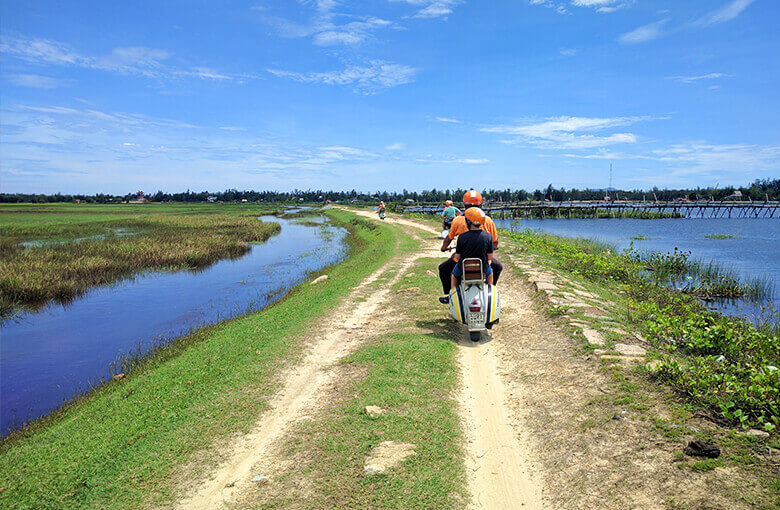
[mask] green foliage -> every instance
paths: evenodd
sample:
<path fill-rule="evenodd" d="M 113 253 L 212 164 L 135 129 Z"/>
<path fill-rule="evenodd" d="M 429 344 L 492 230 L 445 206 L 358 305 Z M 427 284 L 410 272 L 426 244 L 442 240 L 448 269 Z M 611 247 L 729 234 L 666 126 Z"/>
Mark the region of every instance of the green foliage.
<path fill-rule="evenodd" d="M 121 213 L 122 206 L 87 206 L 83 208 L 60 204 L 52 206 L 3 206 L 11 214 L 3 214 L 0 220 L 0 232 L 4 238 L 0 245 L 0 315 L 6 317 L 19 308 L 34 309 L 52 300 L 67 302 L 94 286 L 107 284 L 146 270 L 194 269 L 205 267 L 223 258 L 241 256 L 249 250 L 248 243 L 263 242 L 280 230 L 279 224 L 258 221 L 257 216 L 268 211 L 251 205 L 230 210 L 214 204 L 185 208 L 173 205 L 148 208 L 130 206 Z M 17 243 L 35 241 L 25 248 Z"/>
<path fill-rule="evenodd" d="M 774 367 L 780 366 L 780 337 L 768 328 L 757 329 L 745 321 L 709 312 L 693 297 L 663 284 L 668 277 L 687 275 L 695 266 L 702 275 L 703 286 L 710 285 L 708 292 L 718 287 L 707 281 L 724 272 L 723 268 L 690 261 L 690 253 L 677 251 L 669 254 L 643 254 L 630 250 L 624 253 L 616 253 L 602 245 L 586 241 L 569 239 L 527 231 L 505 234 L 521 242 L 526 249 L 549 259 L 562 270 L 581 275 L 592 281 L 616 286 L 628 297 L 626 302 L 630 320 L 647 332 L 649 340 L 663 355 L 656 377 L 671 385 L 693 401 L 718 413 L 725 420 L 741 427 L 756 426 L 772 431 L 780 424 L 780 371 Z"/>
<path fill-rule="evenodd" d="M 325 286 L 299 285 L 280 301 L 262 311 L 199 330 L 154 353 L 119 381 L 109 383 L 62 410 L 0 440 L 0 508 L 126 508 L 171 507 L 179 494 L 183 465 L 197 476 L 216 461 L 215 445 L 224 444 L 237 434 L 247 432 L 267 406 L 278 385 L 278 375 L 304 351 L 302 344 L 307 334 L 316 334 L 323 318 L 368 275 L 394 256 L 394 237 L 388 226 L 369 231 L 349 224 L 353 214 L 330 210 L 327 214 L 350 230 L 350 257 L 327 272 L 330 276 Z"/>

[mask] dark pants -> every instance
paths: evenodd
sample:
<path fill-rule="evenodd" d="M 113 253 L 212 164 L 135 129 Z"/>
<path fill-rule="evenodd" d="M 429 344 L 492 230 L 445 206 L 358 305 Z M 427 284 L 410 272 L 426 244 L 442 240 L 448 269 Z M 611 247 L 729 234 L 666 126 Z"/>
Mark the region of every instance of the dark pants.
<path fill-rule="evenodd" d="M 443 289 L 445 295 L 449 295 L 451 288 L 451 278 L 452 272 L 457 263 L 451 257 L 439 265 L 439 274 Z M 493 258 L 492 264 L 494 284 L 497 284 L 500 275 L 503 269 L 502 265 L 497 259 Z"/>

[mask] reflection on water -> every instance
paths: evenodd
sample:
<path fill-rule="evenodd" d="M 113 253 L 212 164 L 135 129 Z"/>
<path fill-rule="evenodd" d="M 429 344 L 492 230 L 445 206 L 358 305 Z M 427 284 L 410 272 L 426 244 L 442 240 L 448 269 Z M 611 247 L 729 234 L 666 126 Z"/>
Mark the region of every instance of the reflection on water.
<path fill-rule="evenodd" d="M 510 220 L 494 219 L 497 226 L 509 229 L 523 229 L 528 228 L 561 236 L 593 239 L 613 244 L 621 251 L 632 245 L 635 249 L 665 253 L 675 250 L 690 251 L 692 258 L 715 261 L 733 269 L 741 276 L 747 278 L 765 278 L 773 284 L 772 295 L 765 303 L 754 303 L 737 300 L 715 303 L 714 308 L 723 313 L 742 317 L 752 321 L 762 314 L 761 305 L 777 302 L 779 296 L 776 284 L 780 278 L 780 221 L 773 219 L 682 218 L 650 220 L 628 219 L 596 219 L 524 220 L 514 223 Z M 735 238 L 717 239 L 705 237 L 715 235 L 729 235 Z M 633 239 L 640 236 L 648 239 Z"/>
<path fill-rule="evenodd" d="M 308 226 L 291 220 L 263 217 L 263 221 L 279 221 L 282 225 L 281 233 L 258 245 L 241 258 L 220 261 L 203 270 L 147 274 L 109 286 L 95 289 L 66 306 L 55 304 L 35 313 L 24 314 L 14 321 L 5 322 L 0 328 L 0 434 L 5 435 L 26 420 L 38 417 L 57 408 L 65 401 L 108 377 L 111 363 L 118 358 L 141 349 L 147 349 L 163 339 L 179 336 L 195 328 L 259 309 L 279 299 L 309 273 L 342 260 L 346 254 L 345 231 L 331 225 L 319 216 L 318 226 Z"/>

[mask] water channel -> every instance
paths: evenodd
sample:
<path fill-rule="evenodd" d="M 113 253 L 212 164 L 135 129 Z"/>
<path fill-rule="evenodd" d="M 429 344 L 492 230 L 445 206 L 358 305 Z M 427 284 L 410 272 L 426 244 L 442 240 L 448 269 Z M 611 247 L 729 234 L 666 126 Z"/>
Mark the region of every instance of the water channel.
<path fill-rule="evenodd" d="M 186 333 L 195 328 L 261 309 L 277 300 L 312 272 L 340 261 L 346 256 L 345 230 L 331 225 L 325 217 L 306 217 L 307 224 L 268 216 L 260 220 L 281 222 L 282 231 L 264 243 L 255 245 L 242 258 L 220 261 L 199 271 L 156 272 L 125 280 L 111 286 L 94 289 L 68 305 L 53 304 L 38 312 L 25 314 L 0 326 L 0 435 L 5 435 L 30 420 L 52 411 L 74 396 L 107 379 L 113 362 L 122 356 L 149 349 L 163 341 Z"/>
<path fill-rule="evenodd" d="M 716 262 L 734 270 L 742 277 L 749 279 L 757 278 L 769 281 L 772 286 L 772 293 L 766 301 L 758 303 L 739 300 L 734 300 L 711 303 L 711 307 L 722 313 L 741 317 L 754 322 L 766 319 L 766 313 L 761 311 L 761 306 L 776 303 L 780 297 L 776 284 L 780 278 L 780 219 L 694 218 L 664 219 L 645 220 L 617 218 L 613 219 L 525 219 L 518 221 L 494 219 L 497 226 L 511 230 L 530 229 L 566 237 L 591 239 L 612 244 L 619 250 L 624 250 L 633 244 L 634 249 L 664 253 L 671 252 L 675 249 L 690 252 L 692 258 Z M 706 236 L 733 236 L 722 240 Z"/>

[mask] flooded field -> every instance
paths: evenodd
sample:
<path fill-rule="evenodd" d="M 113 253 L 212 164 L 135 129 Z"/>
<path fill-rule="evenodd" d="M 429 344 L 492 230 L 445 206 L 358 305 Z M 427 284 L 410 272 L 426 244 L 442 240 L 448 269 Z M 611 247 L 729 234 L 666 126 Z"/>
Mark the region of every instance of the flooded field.
<path fill-rule="evenodd" d="M 220 261 L 200 271 L 156 272 L 125 280 L 113 286 L 97 288 L 68 305 L 53 304 L 36 313 L 26 313 L 2 325 L 0 349 L 0 407 L 2 411 L 0 429 L 4 435 L 29 420 L 56 409 L 64 402 L 108 378 L 114 361 L 122 357 L 145 351 L 163 341 L 186 333 L 194 328 L 260 309 L 277 300 L 309 274 L 343 259 L 347 250 L 344 241 L 346 231 L 329 224 L 324 217 L 307 218 L 307 224 L 266 216 L 261 220 L 281 222 L 281 233 L 258 245 L 241 258 Z"/>
<path fill-rule="evenodd" d="M 637 250 L 666 253 L 675 250 L 690 252 L 693 259 L 711 260 L 733 270 L 743 278 L 765 280 L 770 283 L 771 294 L 767 300 L 758 303 L 740 300 L 723 301 L 710 304 L 718 311 L 756 321 L 766 317 L 766 313 L 761 307 L 771 307 L 779 298 L 776 282 L 780 281 L 780 221 L 776 219 L 708 219 L 683 218 L 650 220 L 632 219 L 590 219 L 524 220 L 518 221 L 495 219 L 496 224 L 500 227 L 512 230 L 532 229 L 560 236 L 593 239 L 611 244 L 621 251 L 633 246 Z"/>

